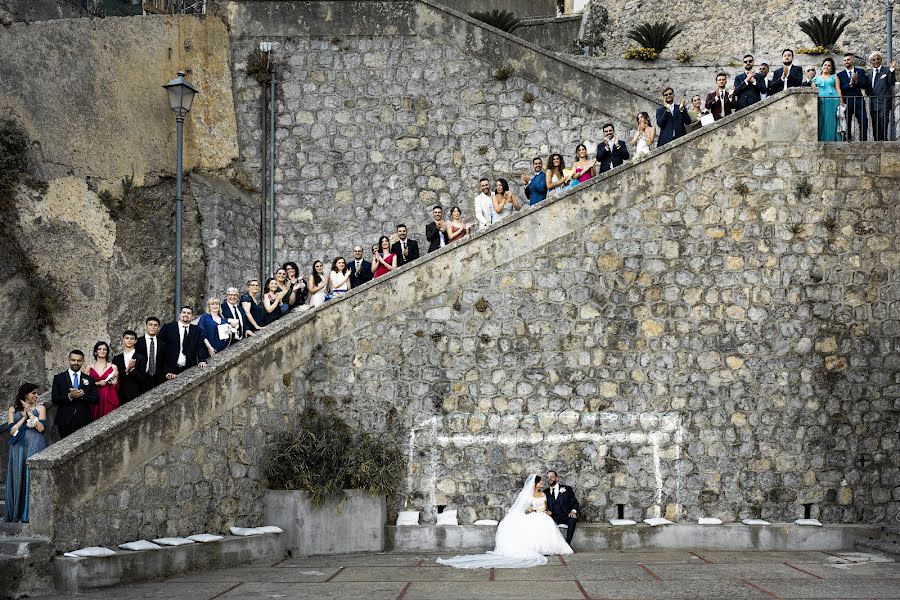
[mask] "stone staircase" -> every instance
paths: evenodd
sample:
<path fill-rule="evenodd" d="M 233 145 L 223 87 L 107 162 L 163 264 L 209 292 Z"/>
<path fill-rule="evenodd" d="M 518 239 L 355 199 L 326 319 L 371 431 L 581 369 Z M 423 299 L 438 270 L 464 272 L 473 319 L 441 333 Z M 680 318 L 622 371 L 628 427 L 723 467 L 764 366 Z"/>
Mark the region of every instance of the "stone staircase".
<path fill-rule="evenodd" d="M 30 596 L 52 591 L 52 582 L 50 573 L 46 568 L 55 551 L 47 538 L 29 535 L 28 524 L 0 521 L 0 573 L 2 573 L 3 584 L 0 588 L 0 599 L 24 597 L 24 593 Z M 6 486 L 0 483 L 0 519 L 5 513 L 5 498 Z"/>
<path fill-rule="evenodd" d="M 888 555 L 894 558 L 900 559 L 900 525 L 896 524 L 883 526 L 879 537 L 863 539 L 858 540 L 855 545 L 856 549 L 863 551 L 870 551 L 874 550 Z"/>

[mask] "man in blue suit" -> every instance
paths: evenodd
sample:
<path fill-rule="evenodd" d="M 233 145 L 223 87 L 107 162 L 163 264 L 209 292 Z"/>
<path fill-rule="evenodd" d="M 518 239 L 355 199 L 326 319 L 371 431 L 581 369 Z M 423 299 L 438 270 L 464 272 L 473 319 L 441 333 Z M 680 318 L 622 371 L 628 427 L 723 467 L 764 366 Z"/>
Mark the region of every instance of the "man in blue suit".
<path fill-rule="evenodd" d="M 847 140 L 851 139 L 853 119 L 855 117 L 860 126 L 860 134 L 859 138 L 862 142 L 867 140 L 868 121 L 863 96 L 863 91 L 871 92 L 871 84 L 863 69 L 854 66 L 854 53 L 847 53 L 844 57 L 844 63 L 845 69 L 838 72 L 837 76 L 839 81 L 841 94 L 846 104 L 847 116 Z"/>
<path fill-rule="evenodd" d="M 760 94 L 767 91 L 764 76 L 754 71 L 754 57 L 748 54 L 743 57 L 744 69 L 745 72 L 736 76 L 734 83 L 734 90 L 732 95 L 735 103 L 735 110 L 740 110 L 760 101 L 762 97 Z"/>
<path fill-rule="evenodd" d="M 674 91 L 672 87 L 668 87 L 663 90 L 663 106 L 656 109 L 656 121 L 660 131 L 657 146 L 658 148 L 673 140 L 685 135 L 686 131 L 686 127 L 690 122 L 690 116 L 685 108 L 686 100 L 684 97 L 679 105 L 674 104 Z"/>
<path fill-rule="evenodd" d="M 525 193 L 530 205 L 534 205 L 546 199 L 548 191 L 546 180 L 546 174 L 543 168 L 542 158 L 536 157 L 532 161 L 533 169 L 533 175 L 530 179 L 527 174 L 522 176 L 522 181 L 525 186 Z"/>

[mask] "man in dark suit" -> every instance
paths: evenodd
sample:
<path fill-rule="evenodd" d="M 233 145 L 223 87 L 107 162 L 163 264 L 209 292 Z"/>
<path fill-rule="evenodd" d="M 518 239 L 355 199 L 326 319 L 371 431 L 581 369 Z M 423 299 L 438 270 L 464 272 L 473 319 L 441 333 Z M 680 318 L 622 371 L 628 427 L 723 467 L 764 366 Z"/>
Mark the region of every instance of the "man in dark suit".
<path fill-rule="evenodd" d="M 783 66 L 775 70 L 773 77 L 768 86 L 768 94 L 772 95 L 792 87 L 801 87 L 803 83 L 803 72 L 802 67 L 793 64 L 794 54 L 792 49 L 784 49 L 782 53 Z"/>
<path fill-rule="evenodd" d="M 744 72 L 736 76 L 734 83 L 733 97 L 735 110 L 740 110 L 761 101 L 761 93 L 766 92 L 766 85 L 764 77 L 755 71 L 754 66 L 754 57 L 748 54 L 743 57 Z"/>
<path fill-rule="evenodd" d="M 446 224 L 443 218 L 443 208 L 439 205 L 435 205 L 432 209 L 433 222 L 426 225 L 426 238 L 429 243 L 429 253 L 443 247 L 449 243 L 446 230 Z"/>
<path fill-rule="evenodd" d="M 548 508 L 555 523 L 567 525 L 566 542 L 571 545 L 577 522 L 577 513 L 580 507 L 572 487 L 560 484 L 556 471 L 551 470 L 547 472 L 548 487 L 544 490 Z"/>
<path fill-rule="evenodd" d="M 114 356 L 111 360 L 118 370 L 119 396 L 120 405 L 126 403 L 138 397 L 144 389 L 144 385 L 141 379 L 146 373 L 146 358 L 136 352 L 137 334 L 131 330 L 126 330 L 123 334 L 123 352 Z"/>
<path fill-rule="evenodd" d="M 870 110 L 873 123 L 873 138 L 877 141 L 889 141 L 893 139 L 891 128 L 890 115 L 893 109 L 893 92 L 896 81 L 896 60 L 892 60 L 890 66 L 883 65 L 883 57 L 880 52 L 875 52 L 870 55 L 870 62 L 873 68 L 868 74 L 870 86 Z"/>
<path fill-rule="evenodd" d="M 238 289 L 234 287 L 230 287 L 226 290 L 225 301 L 221 306 L 223 316 L 227 319 L 234 328 L 236 330 L 232 337 L 232 341 L 238 341 L 246 337 L 252 337 L 254 334 L 248 322 L 246 314 L 240 304 L 239 299 L 240 295 Z"/>
<path fill-rule="evenodd" d="M 393 244 L 390 251 L 397 256 L 397 268 L 401 267 L 418 259 L 420 255 L 418 244 L 415 240 L 408 239 L 407 234 L 407 228 L 403 223 L 397 226 L 398 241 Z"/>
<path fill-rule="evenodd" d="M 84 355 L 82 351 L 75 349 L 68 354 L 69 369 L 54 376 L 51 393 L 51 403 L 57 407 L 55 422 L 59 430 L 60 438 L 64 438 L 91 422 L 89 405 L 99 401 L 96 385 L 90 376 L 81 372 L 84 361 Z"/>
<path fill-rule="evenodd" d="M 163 360 L 165 353 L 165 346 L 158 334 L 160 329 L 160 318 L 153 316 L 148 316 L 145 321 L 145 335 L 138 338 L 135 347 L 136 353 L 146 358 L 146 365 L 138 380 L 141 386 L 141 393 L 145 393 L 157 386 L 164 381 Z"/>
<path fill-rule="evenodd" d="M 205 368 L 208 351 L 199 327 L 191 323 L 193 316 L 192 307 L 185 306 L 180 311 L 179 320 L 165 324 L 159 334 L 165 349 L 163 368 L 166 379 L 171 380 L 176 378 L 178 374 L 194 366 Z"/>
<path fill-rule="evenodd" d="M 353 256 L 349 263 L 351 273 L 350 280 L 352 290 L 363 284 L 371 280 L 373 276 L 371 263 L 363 258 L 363 248 L 357 245 L 353 249 Z"/>
<path fill-rule="evenodd" d="M 715 122 L 726 116 L 730 115 L 732 111 L 732 98 L 726 89 L 728 75 L 724 72 L 719 72 L 716 76 L 716 89 L 708 94 L 705 101 L 705 108 L 711 112 Z"/>
<path fill-rule="evenodd" d="M 596 161 L 599 165 L 599 172 L 603 173 L 621 165 L 630 158 L 627 146 L 624 141 L 618 140 L 615 133 L 613 124 L 609 123 L 603 126 L 604 141 L 597 146 L 596 155 Z"/>
<path fill-rule="evenodd" d="M 663 106 L 657 108 L 656 115 L 656 121 L 659 128 L 659 136 L 657 144 L 658 148 L 686 134 L 686 127 L 690 122 L 690 117 L 685 107 L 686 103 L 686 99 L 684 97 L 679 105 L 674 104 L 674 91 L 672 87 L 668 87 L 663 90 Z"/>
<path fill-rule="evenodd" d="M 841 95 L 846 104 L 847 126 L 847 140 L 852 139 L 853 119 L 855 117 L 860 127 L 859 140 L 867 141 L 868 129 L 868 121 L 863 96 L 864 91 L 871 91 L 871 84 L 863 69 L 854 66 L 854 53 L 847 53 L 844 57 L 844 65 L 845 69 L 838 72 L 837 76 L 840 86 Z"/>

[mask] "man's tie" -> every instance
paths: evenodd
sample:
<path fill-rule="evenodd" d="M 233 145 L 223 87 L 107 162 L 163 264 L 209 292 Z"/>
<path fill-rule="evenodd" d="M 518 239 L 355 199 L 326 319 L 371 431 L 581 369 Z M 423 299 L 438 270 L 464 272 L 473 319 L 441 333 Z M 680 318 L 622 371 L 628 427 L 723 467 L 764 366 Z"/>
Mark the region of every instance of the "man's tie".
<path fill-rule="evenodd" d="M 155 338 L 151 338 L 150 341 L 148 362 L 147 373 L 152 376 L 155 375 L 156 367 L 156 359 L 155 342 Z"/>
<path fill-rule="evenodd" d="M 182 328 L 182 334 L 181 345 L 182 353 L 184 353 L 185 346 L 185 342 L 187 335 L 188 329 L 185 325 Z"/>
<path fill-rule="evenodd" d="M 75 372 L 73 376 L 73 388 L 77 390 L 78 388 L 79 390 L 79 381 L 78 372 Z"/>

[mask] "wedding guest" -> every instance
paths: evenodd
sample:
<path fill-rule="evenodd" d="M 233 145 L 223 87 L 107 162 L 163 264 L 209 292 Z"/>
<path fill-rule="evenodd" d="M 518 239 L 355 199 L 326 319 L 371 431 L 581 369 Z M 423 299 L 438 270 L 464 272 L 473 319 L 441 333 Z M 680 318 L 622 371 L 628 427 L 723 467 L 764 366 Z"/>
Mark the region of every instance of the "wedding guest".
<path fill-rule="evenodd" d="M 375 265 L 374 278 L 378 278 L 396 269 L 397 267 L 397 258 L 395 254 L 390 251 L 390 245 L 389 240 L 386 236 L 382 236 L 379 240 L 377 245 L 373 247 L 373 257 L 372 264 Z M 442 230 L 442 235 L 446 235 Z"/>
<path fill-rule="evenodd" d="M 226 301 L 222 306 L 222 313 L 234 330 L 232 342 L 238 341 L 246 337 L 251 337 L 254 335 L 252 329 L 250 329 L 247 315 L 241 305 L 239 298 L 239 290 L 235 287 L 229 287 L 226 291 Z"/>
<path fill-rule="evenodd" d="M 307 287 L 310 293 L 309 303 L 311 307 L 317 307 L 325 303 L 326 289 L 329 280 L 324 272 L 324 263 L 319 260 L 315 260 L 312 266 L 312 272 Z"/>
<path fill-rule="evenodd" d="M 298 279 L 292 285 L 288 280 L 287 270 L 284 267 L 276 270 L 274 277 L 280 291 L 284 292 L 282 311 L 283 313 L 288 311 L 296 305 L 298 292 L 302 285 Z"/>
<path fill-rule="evenodd" d="M 760 101 L 765 82 L 763 76 L 755 71 L 754 66 L 754 58 L 750 53 L 743 57 L 744 72 L 737 75 L 734 82 L 734 89 L 732 93 L 735 111 L 743 109 Z"/>
<path fill-rule="evenodd" d="M 113 357 L 112 362 L 116 367 L 118 372 L 119 394 L 120 406 L 138 397 L 142 391 L 141 376 L 146 373 L 146 358 L 136 352 L 137 334 L 132 330 L 126 330 L 123 334 L 122 341 L 123 351 Z"/>
<path fill-rule="evenodd" d="M 450 213 L 451 219 L 447 223 L 447 231 L 448 237 L 451 242 L 461 239 L 469 233 L 473 224 L 462 222 L 461 210 L 457 205 L 451 208 Z"/>
<path fill-rule="evenodd" d="M 351 270 L 347 267 L 345 259 L 341 257 L 334 258 L 329 276 L 329 288 L 331 291 L 331 297 L 333 298 L 351 290 Z"/>
<path fill-rule="evenodd" d="M 599 165 L 599 172 L 603 173 L 621 165 L 630 158 L 629 152 L 625 143 L 617 138 L 614 127 L 611 123 L 607 123 L 603 128 L 604 141 L 597 146 L 596 155 L 596 161 Z"/>
<path fill-rule="evenodd" d="M 432 209 L 432 222 L 426 225 L 426 238 L 429 243 L 429 253 L 443 247 L 448 243 L 446 231 L 446 225 L 443 219 L 443 208 L 439 205 L 435 205 Z M 373 266 L 377 266 L 373 259 Z M 375 277 L 379 276 L 376 273 Z"/>
<path fill-rule="evenodd" d="M 495 192 L 492 199 L 492 219 L 493 223 L 497 223 L 513 214 L 513 210 L 517 211 L 520 210 L 522 205 L 516 197 L 511 192 L 507 181 L 503 178 L 498 178 L 495 185 Z"/>
<path fill-rule="evenodd" d="M 557 195 L 561 194 L 566 186 L 571 182 L 571 177 L 565 174 L 565 165 L 563 156 L 558 153 L 552 153 L 548 159 L 548 166 L 545 178 L 547 182 L 548 191 L 552 191 Z"/>
<path fill-rule="evenodd" d="M 548 189 L 546 179 L 546 174 L 543 169 L 543 160 L 539 157 L 535 157 L 532 162 L 533 171 L 531 177 L 527 174 L 522 174 L 522 182 L 525 186 L 525 193 L 530 205 L 534 205 L 547 198 Z"/>
<path fill-rule="evenodd" d="M 398 224 L 396 230 L 399 239 L 392 245 L 391 252 L 395 254 L 397 258 L 397 266 L 401 267 L 418 259 L 420 255 L 418 244 L 415 240 L 408 239 L 407 234 L 407 227 L 403 224 Z"/>
<path fill-rule="evenodd" d="M 181 308 L 178 320 L 168 323 L 162 327 L 159 336 L 162 340 L 165 349 L 164 364 L 164 371 L 166 379 L 173 380 L 183 372 L 195 366 L 206 368 L 206 360 L 209 355 L 199 327 L 191 322 L 193 318 L 193 308 L 186 305 Z"/>
<path fill-rule="evenodd" d="M 247 291 L 240 296 L 241 307 L 247 317 L 248 327 L 248 331 L 258 331 L 264 328 L 264 312 L 257 298 L 261 290 L 258 279 L 249 279 L 246 284 Z"/>
<path fill-rule="evenodd" d="M 476 197 L 474 201 L 476 219 L 479 224 L 479 228 L 482 230 L 486 228 L 491 224 L 492 214 L 492 202 L 490 192 L 490 184 L 488 178 L 481 178 L 479 182 L 480 192 Z"/>
<path fill-rule="evenodd" d="M 147 358 L 145 371 L 140 374 L 139 380 L 141 387 L 141 393 L 145 393 L 157 386 L 164 380 L 163 363 L 163 357 L 165 353 L 164 343 L 157 337 L 160 329 L 160 319 L 155 316 L 150 316 L 145 319 L 145 334 L 138 339 L 135 347 L 136 353 Z"/>
<path fill-rule="evenodd" d="M 730 115 L 732 111 L 732 97 L 726 89 L 728 75 L 723 72 L 719 72 L 716 76 L 716 89 L 708 94 L 705 102 L 705 106 L 712 114 L 715 122 L 726 116 Z"/>
<path fill-rule="evenodd" d="M 96 420 L 114 410 L 120 406 L 118 391 L 118 369 L 111 361 L 111 353 L 108 343 L 98 340 L 93 349 L 94 364 L 88 369 L 88 374 L 96 384 L 98 401 L 89 406 L 92 421 Z"/>
<path fill-rule="evenodd" d="M 630 142 L 631 146 L 636 146 L 635 151 L 635 157 L 650 153 L 652 145 L 655 140 L 656 134 L 656 130 L 651 123 L 649 113 L 641 111 L 636 117 L 637 125 L 637 130 Z"/>
<path fill-rule="evenodd" d="M 663 106 L 657 108 L 656 115 L 656 121 L 659 128 L 659 138 L 657 144 L 658 148 L 670 142 L 683 136 L 686 132 L 685 127 L 690 123 L 690 118 L 686 110 L 686 99 L 682 98 L 681 103 L 676 105 L 674 102 L 674 91 L 672 87 L 667 87 L 662 92 Z"/>
<path fill-rule="evenodd" d="M 690 121 L 687 127 L 688 132 L 701 128 L 700 117 L 704 110 L 701 104 L 701 99 L 699 95 L 694 95 L 691 100 L 691 105 L 687 112 L 689 116 Z"/>
<path fill-rule="evenodd" d="M 580 184 L 590 180 L 596 173 L 596 168 L 597 161 L 588 158 L 587 150 L 585 144 L 577 144 L 575 151 L 576 160 L 573 166 L 573 173 L 572 177 Z"/>
<path fill-rule="evenodd" d="M 816 69 L 813 67 L 808 67 L 805 72 L 805 77 L 801 85 L 801 86 L 806 87 L 812 87 L 813 81 L 816 76 Z"/>
<path fill-rule="evenodd" d="M 847 140 L 852 138 L 853 123 L 854 117 L 860 127 L 859 139 L 867 142 L 868 132 L 868 121 L 863 96 L 864 92 L 871 93 L 871 83 L 862 68 L 854 66 L 855 55 L 851 52 L 844 55 L 844 69 L 836 73 L 839 84 L 840 94 L 846 107 L 847 127 Z"/>
<path fill-rule="evenodd" d="M 763 86 L 760 90 L 760 99 L 762 100 L 767 98 L 768 94 L 768 89 L 769 81 L 768 77 L 769 73 L 769 64 L 764 62 L 760 64 L 759 73 L 762 77 L 763 82 Z"/>
<path fill-rule="evenodd" d="M 307 285 L 296 263 L 289 261 L 284 264 L 282 268 L 284 269 L 287 277 L 286 282 L 291 291 L 287 297 L 287 302 L 291 308 L 305 305 L 307 301 Z"/>
<path fill-rule="evenodd" d="M 817 90 L 818 96 L 818 141 L 841 141 L 841 135 L 838 130 L 838 119 L 837 114 L 838 106 L 844 104 L 840 87 L 835 72 L 835 62 L 829 57 L 824 60 L 822 66 L 822 74 L 813 80 L 813 88 Z"/>
<path fill-rule="evenodd" d="M 768 94 L 772 95 L 792 87 L 800 87 L 803 83 L 803 73 L 801 67 L 793 64 L 794 54 L 792 49 L 787 48 L 782 51 L 782 57 L 783 65 L 774 71 L 772 79 L 768 86 Z"/>
<path fill-rule="evenodd" d="M 262 298 L 261 306 L 263 314 L 263 320 L 262 325 L 266 326 L 280 319 L 283 314 L 287 312 L 287 305 L 284 301 L 285 296 L 287 295 L 285 291 L 279 288 L 278 284 L 274 277 L 267 278 L 264 285 L 266 290 Z"/>
<path fill-rule="evenodd" d="M 871 116 L 873 123 L 873 137 L 875 141 L 889 141 L 893 139 L 890 123 L 890 116 L 893 110 L 893 92 L 896 82 L 896 59 L 892 60 L 889 66 L 883 65 L 883 56 L 878 52 L 873 52 L 870 56 L 870 62 L 873 68 L 869 75 L 870 84 L 869 101 Z"/>
<path fill-rule="evenodd" d="M 351 276 L 350 280 L 352 289 L 354 289 L 367 282 L 373 278 L 372 265 L 369 261 L 365 260 L 363 256 L 363 248 L 358 245 L 353 248 L 353 258 L 350 263 Z"/>
<path fill-rule="evenodd" d="M 47 428 L 46 408 L 38 403 L 38 385 L 31 383 L 24 383 L 19 387 L 13 405 L 9 407 L 7 421 L 2 430 L 8 431 L 10 435 L 10 443 L 5 486 L 5 521 L 27 523 L 29 519 L 30 493 L 30 472 L 26 462 L 29 458 L 47 447 L 45 432 Z"/>
<path fill-rule="evenodd" d="M 60 438 L 64 438 L 91 422 L 89 406 L 97 402 L 98 398 L 96 386 L 90 376 L 81 372 L 84 361 L 84 355 L 81 350 L 75 349 L 70 352 L 68 356 L 69 369 L 54 376 L 51 393 L 51 403 L 57 407 L 55 422 L 60 434 Z"/>
<path fill-rule="evenodd" d="M 211 357 L 224 350 L 229 346 L 232 338 L 232 331 L 227 319 L 224 315 L 221 308 L 221 301 L 214 297 L 207 300 L 207 312 L 202 315 L 199 320 L 198 325 L 202 335 L 202 340 L 206 347 L 207 353 Z"/>

